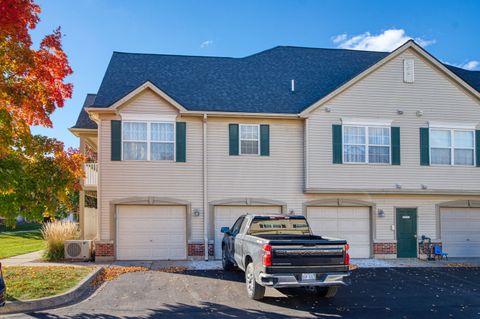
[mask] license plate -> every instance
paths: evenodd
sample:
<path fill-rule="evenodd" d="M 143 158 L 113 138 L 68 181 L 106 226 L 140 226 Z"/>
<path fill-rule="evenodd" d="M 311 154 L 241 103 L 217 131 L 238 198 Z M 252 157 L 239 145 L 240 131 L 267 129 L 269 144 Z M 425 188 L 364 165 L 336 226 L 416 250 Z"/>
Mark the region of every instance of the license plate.
<path fill-rule="evenodd" d="M 303 273 L 301 276 L 301 280 L 304 281 L 312 281 L 316 280 L 316 274 L 314 273 Z"/>

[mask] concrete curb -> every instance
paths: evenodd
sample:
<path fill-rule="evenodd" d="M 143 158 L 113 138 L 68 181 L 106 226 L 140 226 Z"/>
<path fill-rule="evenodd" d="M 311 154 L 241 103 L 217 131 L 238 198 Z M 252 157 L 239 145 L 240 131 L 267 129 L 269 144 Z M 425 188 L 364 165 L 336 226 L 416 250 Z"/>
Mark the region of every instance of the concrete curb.
<path fill-rule="evenodd" d="M 102 270 L 105 267 L 99 267 L 93 271 L 90 275 L 83 279 L 79 284 L 68 291 L 62 294 L 50 297 L 32 300 L 7 302 L 4 307 L 0 307 L 0 315 L 28 312 L 44 310 L 72 304 L 79 302 L 87 297 L 95 291 L 91 284 Z"/>

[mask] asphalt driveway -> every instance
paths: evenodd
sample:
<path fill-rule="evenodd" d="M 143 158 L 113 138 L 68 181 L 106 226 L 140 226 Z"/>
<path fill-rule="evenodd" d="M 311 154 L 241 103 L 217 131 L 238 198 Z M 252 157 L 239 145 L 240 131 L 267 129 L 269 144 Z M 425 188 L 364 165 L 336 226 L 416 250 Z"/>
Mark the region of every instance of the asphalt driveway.
<path fill-rule="evenodd" d="M 341 289 L 335 299 L 321 299 L 302 291 L 290 291 L 293 295 L 289 297 L 274 289 L 267 289 L 266 298 L 260 302 L 249 300 L 246 296 L 242 272 L 225 272 L 216 270 L 200 271 L 190 271 L 180 274 L 174 274 L 151 271 L 142 273 L 130 273 L 108 283 L 87 300 L 69 307 L 25 315 L 16 315 L 11 318 L 70 318 L 74 319 L 87 318 L 113 319 L 118 318 L 309 318 L 425 318 L 480 318 L 480 268 L 377 268 L 355 270 L 351 277 L 351 286 Z"/>

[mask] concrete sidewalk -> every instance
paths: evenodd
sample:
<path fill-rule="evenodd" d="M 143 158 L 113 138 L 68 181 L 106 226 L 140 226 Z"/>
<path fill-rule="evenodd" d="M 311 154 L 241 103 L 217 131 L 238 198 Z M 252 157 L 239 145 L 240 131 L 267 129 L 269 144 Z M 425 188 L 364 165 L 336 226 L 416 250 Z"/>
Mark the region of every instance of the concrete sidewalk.
<path fill-rule="evenodd" d="M 34 252 L 30 253 L 16 256 L 7 258 L 0 260 L 1 266 L 99 266 L 92 262 L 72 261 L 50 262 L 42 260 L 44 250 Z"/>
<path fill-rule="evenodd" d="M 0 260 L 1 264 L 5 266 L 13 266 L 22 265 L 38 261 L 42 260 L 41 259 L 43 254 L 43 250 L 25 254 L 11 257 L 3 259 Z"/>

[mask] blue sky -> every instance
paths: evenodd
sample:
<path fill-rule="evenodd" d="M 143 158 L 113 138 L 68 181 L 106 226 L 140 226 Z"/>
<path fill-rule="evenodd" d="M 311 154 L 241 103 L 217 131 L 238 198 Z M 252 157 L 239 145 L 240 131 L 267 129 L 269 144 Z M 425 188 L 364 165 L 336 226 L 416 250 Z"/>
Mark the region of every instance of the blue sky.
<path fill-rule="evenodd" d="M 55 137 L 65 142 L 66 146 L 78 146 L 78 140 L 67 129 L 74 124 L 86 94 L 97 92 L 113 51 L 242 57 L 279 45 L 288 45 L 331 48 L 338 47 L 380 50 L 389 50 L 408 38 L 414 38 L 436 57 L 445 62 L 474 69 L 480 69 L 480 43 L 478 36 L 480 29 L 480 1 L 327 1 L 311 0 L 257 1 L 253 0 L 231 1 L 203 1 L 89 0 L 49 0 L 38 2 L 42 8 L 41 21 L 32 34 L 34 41 L 38 42 L 41 37 L 60 25 L 65 36 L 63 43 L 74 73 L 68 80 L 74 84 L 73 98 L 67 101 L 65 107 L 56 111 L 52 117 L 54 129 L 34 128 L 33 132 Z"/>

